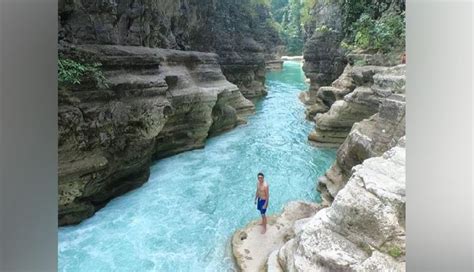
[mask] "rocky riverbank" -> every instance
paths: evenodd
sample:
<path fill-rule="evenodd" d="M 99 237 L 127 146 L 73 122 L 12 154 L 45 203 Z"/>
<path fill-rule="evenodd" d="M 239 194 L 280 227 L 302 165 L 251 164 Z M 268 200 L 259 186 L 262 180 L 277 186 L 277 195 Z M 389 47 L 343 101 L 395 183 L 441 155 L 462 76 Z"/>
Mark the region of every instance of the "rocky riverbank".
<path fill-rule="evenodd" d="M 271 224 L 285 230 L 281 233 L 259 234 L 257 224 L 253 223 L 235 233 L 232 246 L 238 266 L 244 271 L 400 271 L 405 271 L 405 139 L 401 138 L 395 146 L 381 156 L 368 159 L 353 168 L 353 174 L 345 186 L 339 192 L 330 206 L 319 210 L 313 215 L 306 218 L 300 217 L 296 220 L 278 221 L 285 217 L 285 212 L 276 219 L 272 218 Z M 273 222 L 284 222 L 279 224 Z"/>
<path fill-rule="evenodd" d="M 293 222 L 286 222 L 285 228 L 296 235 L 278 249 L 266 250 L 259 259 L 266 259 L 266 265 L 261 265 L 256 270 L 247 259 L 235 258 L 244 271 L 405 271 L 405 87 L 405 64 L 390 67 L 373 65 L 359 66 L 348 64 L 341 75 L 329 86 L 324 86 L 302 93 L 300 97 L 307 107 L 307 118 L 315 115 L 316 129 L 309 135 L 309 139 L 322 144 L 339 146 L 336 160 L 329 170 L 317 182 L 318 188 L 325 203 L 329 203 L 329 207 L 319 211 L 313 216 Z M 258 244 L 264 240 L 266 244 L 281 245 L 281 239 L 273 236 L 261 237 L 255 235 L 247 244 Z M 241 250 L 242 244 L 233 243 L 234 251 Z M 250 224 L 244 230 L 252 229 Z"/>
<path fill-rule="evenodd" d="M 266 271 L 266 264 L 269 254 L 283 246 L 287 241 L 295 237 L 295 231 L 292 225 L 302 226 L 303 222 L 309 217 L 313 215 L 324 207 L 318 204 L 295 201 L 287 204 L 284 208 L 282 213 L 278 215 L 268 217 L 267 230 L 265 234 L 261 234 L 262 227 L 259 220 L 250 223 L 244 228 L 234 233 L 232 240 L 233 255 L 239 268 L 243 271 Z"/>
<path fill-rule="evenodd" d="M 294 239 L 289 240 L 278 252 L 275 262 L 285 271 L 405 271 L 405 157 L 404 138 L 397 145 L 381 156 L 368 159 L 354 168 L 354 172 L 345 187 L 339 192 L 329 208 L 323 209 L 310 218 L 303 226 Z"/>
<path fill-rule="evenodd" d="M 77 88 L 67 88 L 59 90 L 58 132 L 59 136 L 59 225 L 74 224 L 90 216 L 110 199 L 143 184 L 148 179 L 150 160 L 167 156 L 187 150 L 203 147 L 207 137 L 232 128 L 244 122 L 245 116 L 255 110 L 253 104 L 242 96 L 237 86 L 229 82 L 222 73 L 216 54 L 129 46 L 97 45 L 78 45 L 68 49 L 68 53 L 101 61 L 108 88 L 102 88 L 86 82 Z"/>
<path fill-rule="evenodd" d="M 307 112 L 309 118 L 315 113 L 314 119 L 316 124 L 315 131 L 308 136 L 310 140 L 320 144 L 328 143 L 338 145 L 344 142 L 354 123 L 359 122 L 371 116 L 379 111 L 379 107 L 384 101 L 392 96 L 404 97 L 405 87 L 405 64 L 393 67 L 373 66 L 364 66 L 346 67 L 345 71 L 330 87 L 320 87 L 315 93 L 310 90 L 305 103 L 310 106 Z M 314 104 L 311 105 L 311 98 L 313 98 Z"/>

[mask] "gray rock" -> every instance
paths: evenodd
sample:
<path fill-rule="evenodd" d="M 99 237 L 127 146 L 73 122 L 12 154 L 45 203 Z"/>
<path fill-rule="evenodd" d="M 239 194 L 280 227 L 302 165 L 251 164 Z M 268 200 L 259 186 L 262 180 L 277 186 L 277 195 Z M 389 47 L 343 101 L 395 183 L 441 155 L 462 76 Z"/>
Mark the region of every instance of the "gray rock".
<path fill-rule="evenodd" d="M 368 159 L 356 167 L 352 176 L 347 184 L 337 195 L 330 207 L 321 210 L 308 220 L 294 238 L 290 240 L 281 247 L 278 253 L 278 261 L 284 271 L 405 271 L 405 147 L 395 146 L 381 156 Z"/>
<path fill-rule="evenodd" d="M 405 102 L 397 98 L 388 98 L 383 101 L 378 113 L 369 118 L 359 122 L 355 123 L 346 139 L 338 149 L 336 161 L 326 173 L 324 177 L 319 179 L 318 186 L 318 190 L 322 192 L 325 197 L 330 196 L 327 200 L 331 200 L 345 184 L 349 178 L 353 167 L 363 162 L 365 159 L 380 155 L 397 144 L 398 139 L 405 134 Z"/>
<path fill-rule="evenodd" d="M 315 203 L 295 201 L 286 204 L 282 213 L 278 215 L 267 218 L 267 230 L 265 234 L 261 234 L 261 227 L 257 221 L 252 222 L 242 229 L 236 231 L 232 238 L 232 251 L 238 267 L 242 271 L 282 271 L 279 263 L 277 260 L 277 250 L 286 242 L 295 236 L 295 229 L 294 224 L 300 219 L 309 217 L 313 215 L 318 211 L 324 207 Z"/>
<path fill-rule="evenodd" d="M 336 80 L 332 82 L 331 86 L 341 90 L 342 91 L 341 95 L 342 97 L 346 94 L 352 92 L 356 87 L 353 77 L 353 73 L 352 72 L 353 67 L 349 64 L 347 64 L 343 71 L 343 72 Z"/>
<path fill-rule="evenodd" d="M 82 84 L 73 88 L 64 88 L 59 90 L 58 128 L 59 134 L 59 208 L 59 224 L 64 225 L 77 223 L 90 216 L 112 198 L 138 187 L 148 180 L 149 168 L 152 158 L 160 158 L 186 150 L 202 147 L 206 138 L 210 136 L 232 128 L 244 122 L 245 116 L 255 111 L 253 104 L 242 96 L 237 86 L 227 81 L 220 68 L 217 54 L 128 46 L 100 45 L 78 45 L 63 53 L 73 56 L 99 59 L 102 63 L 108 87 L 100 87 L 93 84 Z"/>
<path fill-rule="evenodd" d="M 239 87 L 246 97 L 255 97 L 265 95 L 264 81 L 265 61 L 277 59 L 281 48 L 281 42 L 278 34 L 267 19 L 270 15 L 268 9 L 263 5 L 253 5 L 250 0 L 235 1 L 229 0 L 203 2 L 194 0 L 173 1 L 175 0 L 144 1 L 122 0 L 110 1 L 96 0 L 80 1 L 60 0 L 59 5 L 59 43 L 66 42 L 76 44 L 91 44 L 126 45 L 209 52 L 216 52 L 219 56 L 219 62 L 227 79 Z"/>
<path fill-rule="evenodd" d="M 379 107 L 387 99 L 395 99 L 404 100 L 404 88 L 405 84 L 404 65 L 401 65 L 390 68 L 384 67 L 353 67 L 349 72 L 356 88 L 344 96 L 342 100 L 336 100 L 331 106 L 328 112 L 316 114 L 314 119 L 316 123 L 316 128 L 307 138 L 317 144 L 323 144 L 327 143 L 336 144 L 342 144 L 345 140 L 352 128 L 354 124 L 368 118 L 379 111 Z M 324 87 L 320 87 L 323 91 L 334 90 L 338 90 Z M 384 106 L 382 110 L 388 110 L 389 106 Z"/>
<path fill-rule="evenodd" d="M 331 84 L 334 80 L 338 78 L 343 71 L 346 64 L 346 60 L 344 54 L 344 50 L 339 47 L 344 35 L 342 18 L 340 15 L 342 11 L 339 1 L 332 1 L 317 2 L 312 11 L 311 15 L 311 20 L 305 24 L 306 39 L 304 49 L 304 58 L 305 62 L 303 68 L 307 77 L 310 78 L 311 87 L 316 90 L 321 86 L 326 86 Z"/>
<path fill-rule="evenodd" d="M 399 64 L 401 60 L 400 57 L 402 52 L 395 52 L 390 54 L 374 53 L 376 54 L 363 53 L 351 52 L 346 55 L 348 62 L 354 65 L 359 66 L 393 66 Z"/>

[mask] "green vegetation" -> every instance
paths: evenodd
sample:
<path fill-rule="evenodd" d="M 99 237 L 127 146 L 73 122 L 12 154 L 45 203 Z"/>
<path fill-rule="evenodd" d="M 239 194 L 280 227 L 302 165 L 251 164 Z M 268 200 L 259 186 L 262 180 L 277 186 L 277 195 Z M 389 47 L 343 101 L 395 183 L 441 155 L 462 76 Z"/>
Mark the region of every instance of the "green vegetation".
<path fill-rule="evenodd" d="M 350 50 L 359 49 L 370 52 L 377 52 L 384 53 L 396 51 L 397 52 L 403 51 L 405 47 L 405 1 L 383 0 L 345 0 L 341 1 L 335 0 L 252 0 L 264 3 L 269 6 L 277 29 L 289 55 L 298 55 L 302 54 L 304 43 L 304 25 L 308 25 L 312 24 L 313 16 L 311 12 L 318 1 L 323 4 L 321 1 L 338 1 L 340 4 L 344 35 L 345 38 L 342 46 Z M 324 26 L 316 28 L 316 31 L 326 32 L 332 30 Z"/>
<path fill-rule="evenodd" d="M 386 53 L 392 51 L 402 51 L 405 47 L 405 6 L 404 1 L 399 1 L 396 5 L 394 0 L 345 0 L 342 5 L 343 17 L 343 28 L 345 31 L 345 38 L 343 46 L 349 49 L 360 49 L 375 52 Z"/>
<path fill-rule="evenodd" d="M 93 81 L 100 86 L 107 87 L 107 85 L 105 82 L 105 78 L 101 70 L 100 71 L 101 64 L 97 62 L 90 64 L 78 62 L 74 60 L 65 58 L 59 57 L 58 64 L 58 78 L 59 86 L 65 87 L 73 85 L 79 85 L 83 81 L 88 79 Z"/>
<path fill-rule="evenodd" d="M 303 25 L 310 20 L 310 12 L 317 0 L 272 0 L 270 6 L 274 19 L 280 27 L 278 27 L 280 36 L 286 48 L 288 55 L 301 55 L 303 50 L 304 42 L 304 30 Z"/>
<path fill-rule="evenodd" d="M 396 258 L 400 257 L 402 253 L 401 249 L 395 246 L 391 247 L 388 251 L 388 254 L 393 257 Z"/>
<path fill-rule="evenodd" d="M 400 49 L 405 47 L 405 21 L 404 14 L 394 14 L 384 15 L 378 19 L 374 19 L 364 13 L 351 27 L 351 34 L 348 38 L 349 43 L 351 43 L 357 48 L 385 53 L 394 50 Z"/>

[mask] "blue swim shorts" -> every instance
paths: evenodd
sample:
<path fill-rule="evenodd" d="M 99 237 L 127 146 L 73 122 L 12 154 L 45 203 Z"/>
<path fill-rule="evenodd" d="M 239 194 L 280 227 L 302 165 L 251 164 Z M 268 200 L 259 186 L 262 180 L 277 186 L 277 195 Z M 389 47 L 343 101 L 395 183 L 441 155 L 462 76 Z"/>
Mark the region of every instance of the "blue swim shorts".
<path fill-rule="evenodd" d="M 261 215 L 264 215 L 266 211 L 267 210 L 263 208 L 265 205 L 266 201 L 267 200 L 263 199 L 258 198 L 257 203 L 257 209 L 260 211 Z"/>

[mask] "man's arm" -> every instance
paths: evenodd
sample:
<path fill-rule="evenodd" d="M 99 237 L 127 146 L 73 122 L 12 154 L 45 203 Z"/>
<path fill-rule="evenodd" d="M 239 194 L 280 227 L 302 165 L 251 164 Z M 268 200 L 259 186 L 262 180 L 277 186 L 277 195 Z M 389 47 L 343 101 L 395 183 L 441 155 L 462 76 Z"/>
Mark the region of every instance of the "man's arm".
<path fill-rule="evenodd" d="M 258 185 L 257 183 L 257 188 L 255 194 L 254 202 L 256 205 L 256 203 L 258 196 Z"/>

